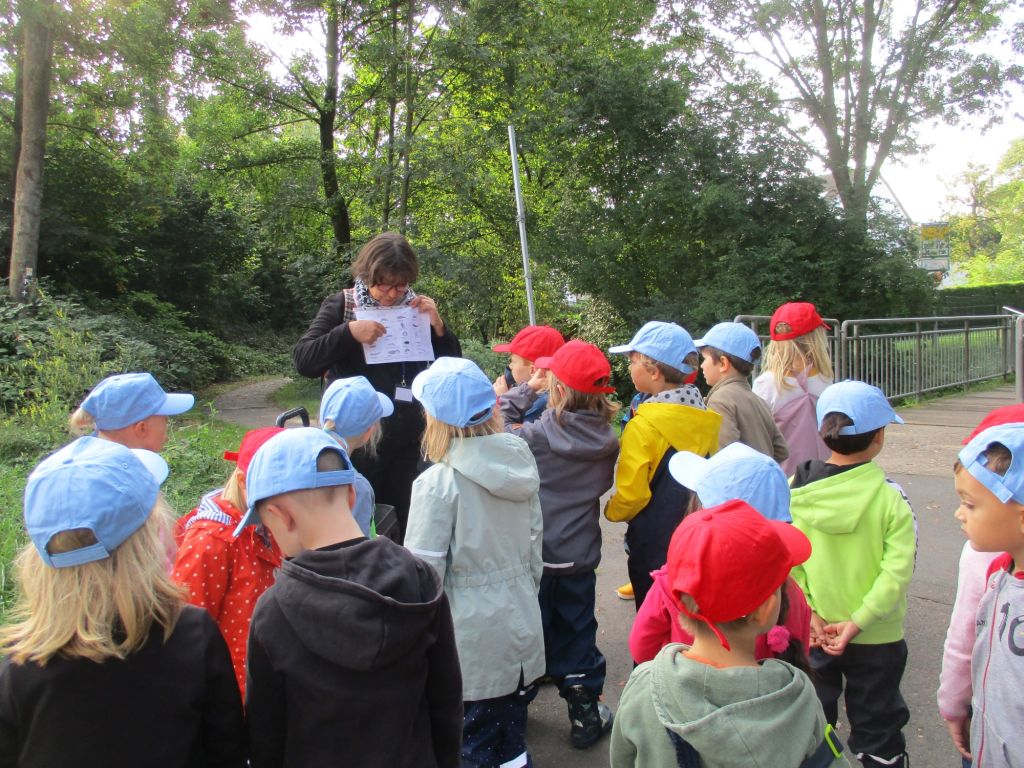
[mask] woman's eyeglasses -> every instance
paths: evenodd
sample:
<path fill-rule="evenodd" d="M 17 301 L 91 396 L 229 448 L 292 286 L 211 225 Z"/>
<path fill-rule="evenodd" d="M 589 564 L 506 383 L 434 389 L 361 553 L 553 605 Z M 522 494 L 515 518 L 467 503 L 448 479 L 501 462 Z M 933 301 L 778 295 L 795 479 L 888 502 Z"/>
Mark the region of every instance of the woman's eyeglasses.
<path fill-rule="evenodd" d="M 405 293 L 408 289 L 410 284 L 408 282 L 397 284 L 377 283 L 374 287 L 383 292 L 388 294 L 396 292 Z"/>

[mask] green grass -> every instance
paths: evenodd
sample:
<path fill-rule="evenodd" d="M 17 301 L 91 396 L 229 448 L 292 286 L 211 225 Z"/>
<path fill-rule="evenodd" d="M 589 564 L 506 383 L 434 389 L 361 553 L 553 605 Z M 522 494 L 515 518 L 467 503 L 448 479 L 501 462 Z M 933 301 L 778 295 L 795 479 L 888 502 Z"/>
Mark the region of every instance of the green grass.
<path fill-rule="evenodd" d="M 319 380 L 308 379 L 303 377 L 293 379 L 272 394 L 270 399 L 282 412 L 300 406 L 305 406 L 312 420 L 316 420 L 319 410 L 321 395 L 321 384 Z"/>

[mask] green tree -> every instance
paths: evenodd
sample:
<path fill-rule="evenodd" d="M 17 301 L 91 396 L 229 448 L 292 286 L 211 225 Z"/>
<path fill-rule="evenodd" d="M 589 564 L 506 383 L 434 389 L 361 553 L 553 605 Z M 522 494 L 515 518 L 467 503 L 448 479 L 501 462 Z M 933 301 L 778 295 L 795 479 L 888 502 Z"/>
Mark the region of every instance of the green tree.
<path fill-rule="evenodd" d="M 867 225 L 870 195 L 888 159 L 917 152 L 916 127 L 936 118 L 954 122 L 968 115 L 992 115 L 1009 101 L 1009 85 L 1022 77 L 1020 65 L 1003 63 L 993 52 L 1003 29 L 1002 16 L 1010 6 L 1001 0 L 918 0 L 902 5 L 884 0 L 783 0 L 766 4 L 739 0 L 706 0 L 693 4 L 672 4 L 674 21 L 703 36 L 716 72 L 729 82 L 745 84 L 735 92 L 754 104 L 768 97 L 779 114 L 779 128 L 797 135 L 829 170 L 849 220 Z M 763 72 L 780 95 L 752 85 L 754 72 Z M 794 127 L 793 118 L 809 122 L 813 140 Z"/>
<path fill-rule="evenodd" d="M 965 191 L 952 202 L 966 212 L 950 217 L 952 262 L 967 273 L 969 285 L 980 285 L 1024 279 L 1024 139 L 1017 139 L 1012 143 L 996 168 L 992 170 L 974 166 L 961 175 L 960 182 Z"/>

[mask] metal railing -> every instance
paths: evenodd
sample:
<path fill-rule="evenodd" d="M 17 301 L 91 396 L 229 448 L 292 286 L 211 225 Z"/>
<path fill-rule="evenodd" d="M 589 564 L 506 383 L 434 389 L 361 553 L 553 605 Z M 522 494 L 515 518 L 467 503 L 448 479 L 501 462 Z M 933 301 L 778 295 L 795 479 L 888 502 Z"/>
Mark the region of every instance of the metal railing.
<path fill-rule="evenodd" d="M 1024 315 L 999 314 L 946 317 L 879 318 L 839 321 L 826 319 L 832 327 L 829 336 L 837 380 L 857 379 L 879 386 L 890 399 L 919 395 L 929 392 L 1009 376 L 1024 367 Z M 740 315 L 734 321 L 747 323 L 757 332 L 762 321 L 769 320 L 766 316 Z M 1017 376 L 1017 399 L 1024 402 L 1024 377 Z"/>

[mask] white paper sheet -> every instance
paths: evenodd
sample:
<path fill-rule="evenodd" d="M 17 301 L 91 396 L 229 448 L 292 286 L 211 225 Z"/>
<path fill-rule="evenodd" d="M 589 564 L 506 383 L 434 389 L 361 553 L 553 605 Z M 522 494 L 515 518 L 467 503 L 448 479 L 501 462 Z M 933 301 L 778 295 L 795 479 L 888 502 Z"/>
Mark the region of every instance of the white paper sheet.
<path fill-rule="evenodd" d="M 383 324 L 387 332 L 373 344 L 362 344 L 367 364 L 374 364 L 409 361 L 433 361 L 435 357 L 431 341 L 431 333 L 428 313 L 413 308 L 405 306 L 392 308 L 370 308 L 356 309 L 356 320 L 372 320 Z"/>

